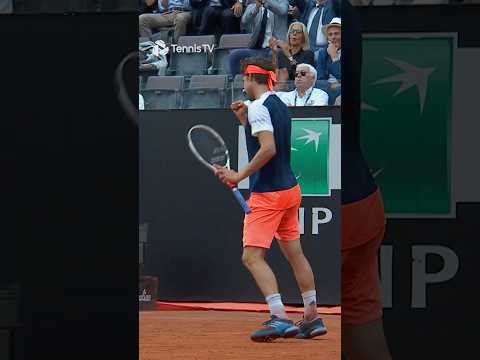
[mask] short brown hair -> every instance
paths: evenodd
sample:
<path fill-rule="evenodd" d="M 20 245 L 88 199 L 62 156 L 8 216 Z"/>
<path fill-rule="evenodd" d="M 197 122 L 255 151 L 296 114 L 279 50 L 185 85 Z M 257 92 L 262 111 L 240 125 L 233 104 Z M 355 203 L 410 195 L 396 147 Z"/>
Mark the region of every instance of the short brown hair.
<path fill-rule="evenodd" d="M 241 73 L 243 74 L 245 70 L 248 65 L 254 65 L 262 68 L 268 71 L 275 71 L 275 68 L 271 60 L 267 58 L 257 57 L 249 57 L 241 61 Z M 266 85 L 268 82 L 268 76 L 263 74 L 250 74 L 251 78 L 257 82 L 258 84 L 262 84 Z"/>

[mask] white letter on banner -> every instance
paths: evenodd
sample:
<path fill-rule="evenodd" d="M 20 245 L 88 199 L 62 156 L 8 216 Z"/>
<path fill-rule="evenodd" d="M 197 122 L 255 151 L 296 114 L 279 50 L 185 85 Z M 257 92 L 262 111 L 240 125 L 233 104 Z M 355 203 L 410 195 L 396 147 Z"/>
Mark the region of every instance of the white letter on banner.
<path fill-rule="evenodd" d="M 300 233 L 302 236 L 304 233 L 304 217 L 305 211 L 303 207 L 300 207 L 299 210 L 298 215 L 299 219 L 299 223 Z"/>
<path fill-rule="evenodd" d="M 458 271 L 459 263 L 457 255 L 450 249 L 444 246 L 428 245 L 418 245 L 412 247 L 412 308 L 426 308 L 426 292 L 427 284 L 439 283 L 447 281 L 453 278 Z M 434 254 L 440 256 L 443 260 L 444 265 L 442 269 L 435 273 L 426 273 L 426 260 L 428 254 Z"/>
<path fill-rule="evenodd" d="M 320 208 L 316 207 L 312 208 L 312 234 L 314 235 L 319 234 L 319 225 L 327 223 L 331 221 L 333 216 L 331 210 L 327 208 Z M 319 213 L 321 212 L 325 214 L 325 215 L 321 220 L 319 217 Z"/>

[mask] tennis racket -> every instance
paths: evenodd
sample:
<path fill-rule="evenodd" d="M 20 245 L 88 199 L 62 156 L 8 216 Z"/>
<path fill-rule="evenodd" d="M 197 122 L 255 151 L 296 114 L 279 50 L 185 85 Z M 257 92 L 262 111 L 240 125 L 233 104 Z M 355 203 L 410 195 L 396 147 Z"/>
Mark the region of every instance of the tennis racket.
<path fill-rule="evenodd" d="M 222 137 L 214 130 L 210 127 L 205 125 L 196 125 L 189 130 L 187 136 L 189 148 L 196 158 L 201 163 L 213 172 L 215 172 L 215 168 L 214 165 L 216 165 L 230 169 L 230 158 L 228 149 Z M 230 187 L 234 196 L 246 214 L 252 212 L 235 183 L 227 185 Z"/>

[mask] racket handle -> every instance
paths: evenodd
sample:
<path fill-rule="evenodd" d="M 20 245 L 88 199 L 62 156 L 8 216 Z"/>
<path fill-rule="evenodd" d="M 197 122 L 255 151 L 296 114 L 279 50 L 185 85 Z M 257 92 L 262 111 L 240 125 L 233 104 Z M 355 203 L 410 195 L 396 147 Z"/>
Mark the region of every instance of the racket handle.
<path fill-rule="evenodd" d="M 232 187 L 231 190 L 238 202 L 241 206 L 246 214 L 250 213 L 251 211 L 250 207 L 249 207 L 244 198 L 238 189 L 238 187 Z"/>

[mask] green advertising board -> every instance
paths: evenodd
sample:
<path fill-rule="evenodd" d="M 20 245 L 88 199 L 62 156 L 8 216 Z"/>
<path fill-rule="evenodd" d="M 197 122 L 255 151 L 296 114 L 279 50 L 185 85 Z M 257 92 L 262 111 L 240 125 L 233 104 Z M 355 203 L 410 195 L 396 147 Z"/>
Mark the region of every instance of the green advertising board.
<path fill-rule="evenodd" d="M 454 217 L 455 207 L 452 200 L 451 181 L 451 144 L 452 68 L 453 52 L 456 46 L 456 38 L 449 34 L 389 34 L 365 36 L 363 42 L 362 103 L 362 145 L 365 156 L 383 196 L 386 211 L 389 217 Z"/>
<path fill-rule="evenodd" d="M 326 196 L 330 195 L 329 177 L 329 146 L 331 118 L 292 118 L 291 149 L 291 165 L 301 189 L 303 196 Z"/>

